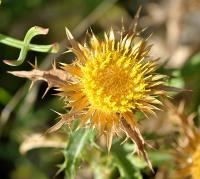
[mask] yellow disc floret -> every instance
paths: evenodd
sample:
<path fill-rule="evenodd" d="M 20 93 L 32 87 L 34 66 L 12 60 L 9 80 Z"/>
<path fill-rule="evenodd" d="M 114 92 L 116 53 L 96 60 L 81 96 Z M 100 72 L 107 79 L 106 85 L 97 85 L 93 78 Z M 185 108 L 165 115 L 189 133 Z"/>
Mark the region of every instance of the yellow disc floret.
<path fill-rule="evenodd" d="M 191 174 L 193 179 L 200 179 L 200 146 L 199 146 L 194 153 L 192 157 L 192 161 Z"/>
<path fill-rule="evenodd" d="M 84 92 L 88 98 L 90 102 L 95 108 L 100 109 L 107 112 L 123 112 L 130 111 L 136 107 L 137 100 L 143 98 L 145 91 L 145 87 L 144 76 L 142 72 L 140 63 L 136 63 L 136 59 L 132 58 L 127 55 L 123 55 L 122 52 L 116 51 L 108 48 L 104 53 L 103 51 L 91 59 L 87 61 L 84 67 L 82 67 L 83 76 L 81 80 L 84 87 Z"/>

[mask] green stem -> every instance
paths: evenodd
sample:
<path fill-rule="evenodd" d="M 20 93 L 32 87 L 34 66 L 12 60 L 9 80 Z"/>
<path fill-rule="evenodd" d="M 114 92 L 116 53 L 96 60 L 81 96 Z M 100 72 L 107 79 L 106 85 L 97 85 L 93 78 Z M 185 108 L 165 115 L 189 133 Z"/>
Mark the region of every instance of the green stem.
<path fill-rule="evenodd" d="M 49 45 L 45 45 L 29 44 L 28 46 L 29 50 L 35 51 L 38 52 L 43 52 L 56 53 L 58 51 L 58 47 L 56 42 L 55 44 Z M 1 34 L 0 35 L 0 43 L 13 47 L 21 49 L 23 47 L 24 43 L 24 42 L 8 36 Z"/>

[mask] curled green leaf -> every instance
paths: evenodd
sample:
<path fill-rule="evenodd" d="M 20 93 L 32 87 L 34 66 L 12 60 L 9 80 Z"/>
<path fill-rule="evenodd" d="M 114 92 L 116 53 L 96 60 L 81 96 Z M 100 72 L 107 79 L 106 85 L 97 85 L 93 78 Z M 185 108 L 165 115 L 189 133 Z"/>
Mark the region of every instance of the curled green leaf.
<path fill-rule="evenodd" d="M 24 40 L 25 41 L 21 41 L 4 35 L 0 34 L 0 43 L 2 43 L 16 48 L 20 48 L 21 50 L 18 58 L 16 61 L 12 60 L 4 60 L 4 64 L 5 63 L 11 66 L 16 66 L 21 65 L 24 61 L 29 50 L 40 52 L 44 52 L 55 53 L 59 50 L 59 46 L 57 43 L 49 45 L 42 45 L 32 44 L 30 43 L 32 39 L 33 38 L 38 35 L 45 35 L 47 34 L 49 30 L 45 28 L 37 27 L 39 26 L 35 26 L 31 28 L 30 28 L 26 34 Z"/>

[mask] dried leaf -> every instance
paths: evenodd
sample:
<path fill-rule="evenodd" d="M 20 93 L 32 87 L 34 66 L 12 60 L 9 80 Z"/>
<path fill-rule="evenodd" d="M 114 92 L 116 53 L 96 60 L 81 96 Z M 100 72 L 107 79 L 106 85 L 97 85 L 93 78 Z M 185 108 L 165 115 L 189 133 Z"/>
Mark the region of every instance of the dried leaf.
<path fill-rule="evenodd" d="M 42 134 L 36 133 L 27 137 L 22 143 L 20 147 L 20 152 L 21 154 L 25 154 L 30 150 L 37 148 L 51 147 L 52 148 L 65 148 L 66 146 L 66 140 L 61 136 L 56 135 L 50 136 L 46 136 Z"/>
<path fill-rule="evenodd" d="M 122 124 L 127 134 L 136 145 L 137 146 L 136 150 L 138 154 L 142 154 L 143 157 L 147 163 L 150 169 L 153 171 L 153 168 L 150 160 L 149 159 L 148 155 L 145 149 L 145 142 L 138 128 L 137 127 L 133 127 L 133 128 L 128 124 L 124 118 L 122 118 Z"/>
<path fill-rule="evenodd" d="M 33 83 L 40 80 L 45 81 L 48 83 L 49 88 L 54 87 L 60 87 L 64 84 L 68 82 L 72 82 L 73 81 L 73 77 L 68 73 L 65 72 L 65 71 L 58 69 L 57 69 L 54 67 L 53 69 L 45 71 L 40 70 L 36 69 L 34 69 L 30 71 L 9 71 L 8 73 L 19 77 L 26 78 L 30 79 Z"/>
<path fill-rule="evenodd" d="M 47 130 L 47 133 L 50 133 L 55 132 L 60 129 L 63 125 L 67 123 L 68 125 L 73 119 L 74 121 L 74 115 L 72 114 L 61 114 L 57 112 L 56 111 L 57 115 L 58 113 L 61 119 L 54 125 Z"/>

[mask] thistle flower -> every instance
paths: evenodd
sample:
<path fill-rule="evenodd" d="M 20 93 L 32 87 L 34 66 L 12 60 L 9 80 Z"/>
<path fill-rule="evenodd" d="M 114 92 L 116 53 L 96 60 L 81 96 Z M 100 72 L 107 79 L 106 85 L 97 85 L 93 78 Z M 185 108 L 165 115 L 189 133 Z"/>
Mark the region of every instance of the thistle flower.
<path fill-rule="evenodd" d="M 140 111 L 146 114 L 155 114 L 153 109 L 159 109 L 155 106 L 161 104 L 157 96 L 165 94 L 165 90 L 161 90 L 161 85 L 165 82 L 166 76 L 154 73 L 158 66 L 156 60 L 149 59 L 148 53 L 151 47 L 147 45 L 147 41 L 138 37 L 136 33 L 126 34 L 121 33 L 118 41 L 116 35 L 112 29 L 107 33 L 104 34 L 104 39 L 99 41 L 93 33 L 88 44 L 82 45 L 76 41 L 68 29 L 66 29 L 67 36 L 72 46 L 70 50 L 72 52 L 76 55 L 76 58 L 72 64 L 62 64 L 62 69 L 73 76 L 75 80 L 71 83 L 63 84 L 59 89 L 61 92 L 59 96 L 66 97 L 67 107 L 71 107 L 71 113 L 78 114 L 82 125 L 88 123 L 98 128 L 103 133 L 107 134 L 107 141 L 108 149 L 110 149 L 112 141 L 113 134 L 118 133 L 122 129 L 137 145 L 139 153 L 140 151 L 144 156 L 147 161 L 148 159 L 143 147 L 144 141 L 137 127 L 137 121 L 134 115 L 135 111 Z"/>
<path fill-rule="evenodd" d="M 126 31 L 122 30 L 119 34 L 115 33 L 112 29 L 107 33 L 104 34 L 104 38 L 100 40 L 92 33 L 91 37 L 88 42 L 83 45 L 76 41 L 70 31 L 66 29 L 68 39 L 72 47 L 68 50 L 74 53 L 76 57 L 72 64 L 61 63 L 61 69 L 57 69 L 54 65 L 52 70 L 46 71 L 41 71 L 36 68 L 30 72 L 10 72 L 13 74 L 22 77 L 27 77 L 33 81 L 40 80 L 48 81 L 49 87 L 55 86 L 60 93 L 58 94 L 66 100 L 66 106 L 71 108 L 70 114 L 65 115 L 61 115 L 62 120 L 57 123 L 50 131 L 54 131 L 60 127 L 65 122 L 73 121 L 74 117 L 81 119 L 79 127 L 84 126 L 91 126 L 99 129 L 100 133 L 107 135 L 107 144 L 109 151 L 111 147 L 113 135 L 125 132 L 126 136 L 132 140 L 136 145 L 137 152 L 142 155 L 151 169 L 152 167 L 144 147 L 145 142 L 137 126 L 137 120 L 135 116 L 135 112 L 140 111 L 147 115 L 151 114 L 155 115 L 154 110 L 159 109 L 157 106 L 162 104 L 158 96 L 166 96 L 166 91 L 171 89 L 164 85 L 167 76 L 155 73 L 158 67 L 157 63 L 158 59 L 150 59 L 149 54 L 151 46 L 147 45 L 147 40 L 140 38 L 138 33 L 133 30 Z"/>
<path fill-rule="evenodd" d="M 182 147 L 179 147 L 175 153 L 175 158 L 178 168 L 176 172 L 175 173 L 176 178 L 180 178 L 181 179 L 185 178 L 190 177 L 193 179 L 199 179 L 200 177 L 200 133 L 196 128 L 192 128 L 194 129 L 190 130 L 190 134 L 188 134 L 186 135 L 187 141 L 187 145 Z"/>
<path fill-rule="evenodd" d="M 187 116 L 184 115 L 184 106 L 182 102 L 178 109 L 171 103 L 169 101 L 165 100 L 166 104 L 171 111 L 173 111 L 178 120 L 176 123 L 179 124 L 180 133 L 181 133 L 179 144 L 173 152 L 173 153 L 175 160 L 176 166 L 176 170 L 174 176 L 174 178 L 181 179 L 187 178 L 198 179 L 200 178 L 200 130 L 194 125 L 193 120 L 195 116 L 194 112 L 191 115 Z"/>

